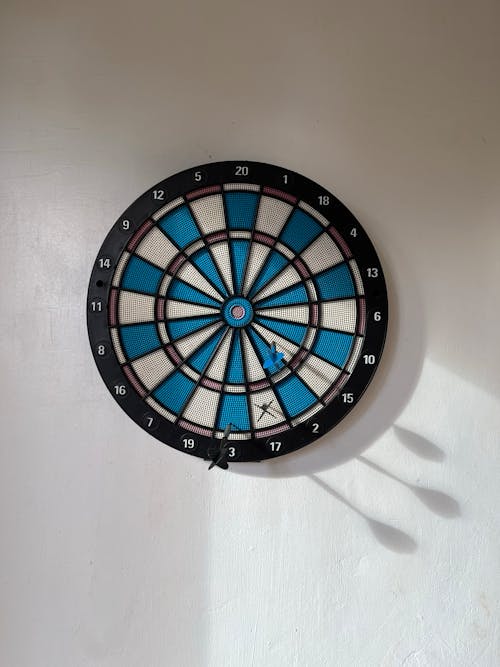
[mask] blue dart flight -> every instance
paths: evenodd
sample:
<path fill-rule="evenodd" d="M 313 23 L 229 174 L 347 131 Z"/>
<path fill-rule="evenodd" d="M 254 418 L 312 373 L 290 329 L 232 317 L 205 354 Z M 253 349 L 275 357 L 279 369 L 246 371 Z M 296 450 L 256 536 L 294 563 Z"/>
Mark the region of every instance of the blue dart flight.
<path fill-rule="evenodd" d="M 284 354 L 276 351 L 276 343 L 272 342 L 268 352 L 268 355 L 265 359 L 263 363 L 263 369 L 271 369 L 274 371 L 279 370 L 283 362 Z"/>

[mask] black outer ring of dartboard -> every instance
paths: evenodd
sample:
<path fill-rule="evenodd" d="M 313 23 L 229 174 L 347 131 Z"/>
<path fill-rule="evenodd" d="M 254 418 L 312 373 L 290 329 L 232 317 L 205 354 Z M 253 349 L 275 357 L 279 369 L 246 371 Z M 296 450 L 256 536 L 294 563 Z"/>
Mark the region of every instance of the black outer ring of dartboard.
<path fill-rule="evenodd" d="M 160 441 L 180 451 L 207 459 L 216 442 L 208 437 L 189 432 L 164 418 L 147 405 L 130 384 L 122 370 L 114 351 L 108 322 L 107 307 L 113 274 L 118 260 L 133 234 L 150 216 L 170 201 L 199 188 L 227 183 L 243 182 L 276 188 L 306 202 L 325 216 L 344 239 L 358 265 L 363 280 L 366 308 L 366 329 L 362 350 L 350 377 L 337 396 L 309 420 L 273 437 L 231 441 L 231 461 L 258 461 L 288 454 L 316 440 L 334 427 L 355 407 L 374 375 L 382 354 L 387 330 L 388 310 L 386 286 L 382 268 L 374 247 L 358 220 L 332 193 L 304 176 L 281 167 L 250 161 L 228 161 L 196 166 L 176 174 L 154 185 L 134 202 L 118 219 L 105 239 L 96 258 L 90 279 L 87 302 L 87 317 L 88 333 L 93 355 L 99 371 L 110 392 L 121 407 L 137 424 Z M 155 201 L 153 193 L 161 189 L 166 194 L 163 201 Z M 318 197 L 329 196 L 329 205 L 318 206 Z M 364 355 L 375 355 L 375 364 L 363 363 Z M 367 278 L 367 268 L 377 268 L 377 277 Z M 110 268 L 101 267 L 99 261 L 103 258 L 110 258 Z M 279 451 L 272 451 L 269 441 L 280 441 Z M 115 385 L 125 386 L 125 395 L 115 393 Z M 98 355 L 98 345 L 105 345 L 105 355 Z M 122 225 L 124 220 L 129 220 L 129 229 L 124 231 Z M 354 226 L 358 232 L 355 238 L 349 234 Z M 374 312 L 380 312 L 380 320 L 375 320 Z M 236 175 L 238 166 L 240 172 L 249 172 L 244 175 Z"/>

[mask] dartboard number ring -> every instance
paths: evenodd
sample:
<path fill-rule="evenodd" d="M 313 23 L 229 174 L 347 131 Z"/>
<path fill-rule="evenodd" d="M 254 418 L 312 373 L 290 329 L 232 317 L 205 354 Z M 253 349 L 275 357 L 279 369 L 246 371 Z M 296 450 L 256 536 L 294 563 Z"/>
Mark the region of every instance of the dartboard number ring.
<path fill-rule="evenodd" d="M 93 265 L 87 303 L 88 331 L 95 363 L 114 398 L 135 422 L 157 439 L 187 454 L 210 459 L 219 450 L 227 461 L 255 461 L 282 456 L 304 446 L 330 430 L 357 404 L 380 362 L 388 323 L 387 295 L 382 267 L 372 244 L 360 223 L 332 193 L 296 172 L 263 163 L 237 161 L 206 164 L 176 174 L 152 187 L 126 210 L 109 232 Z"/>

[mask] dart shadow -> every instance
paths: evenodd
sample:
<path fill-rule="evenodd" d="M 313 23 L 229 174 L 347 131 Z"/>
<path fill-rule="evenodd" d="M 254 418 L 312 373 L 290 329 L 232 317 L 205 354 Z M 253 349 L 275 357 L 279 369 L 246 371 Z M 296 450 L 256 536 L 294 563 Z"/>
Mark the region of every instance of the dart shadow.
<path fill-rule="evenodd" d="M 395 434 L 402 445 L 412 453 L 422 458 L 430 461 L 439 462 L 443 461 L 446 458 L 444 452 L 432 442 L 416 433 L 398 426 L 394 425 L 393 429 Z"/>
<path fill-rule="evenodd" d="M 314 474 L 308 476 L 309 478 L 330 495 L 350 509 L 364 520 L 373 535 L 378 542 L 390 550 L 400 553 L 412 553 L 416 551 L 418 546 L 415 540 L 409 535 L 403 531 L 381 521 L 374 519 L 363 512 L 339 493 Z"/>
<path fill-rule="evenodd" d="M 364 521 L 375 539 L 386 548 L 397 553 L 414 553 L 418 547 L 417 543 L 412 536 L 400 529 L 372 517 L 367 514 L 316 475 L 311 473 L 308 477 L 321 488 L 355 513 Z M 412 484 L 391 473 L 372 461 L 363 456 L 358 456 L 357 460 L 371 470 L 386 477 L 408 489 L 427 509 L 441 518 L 454 519 L 461 516 L 461 508 L 457 500 L 451 496 L 441 491 Z"/>
<path fill-rule="evenodd" d="M 424 310 L 418 283 L 413 277 L 410 262 L 405 262 L 404 253 L 399 254 L 397 267 L 381 253 L 386 270 L 389 305 L 389 318 L 387 338 L 381 361 L 373 380 L 359 402 L 341 423 L 317 441 L 290 454 L 260 462 L 233 464 L 230 469 L 235 473 L 266 477 L 287 477 L 309 475 L 333 468 L 355 458 L 371 445 L 393 425 L 413 395 L 421 374 L 426 346 L 426 327 Z M 415 435 L 411 436 L 399 429 L 399 434 L 406 447 L 426 451 L 428 458 L 440 458 L 439 449 L 430 443 L 426 444 Z"/>
<path fill-rule="evenodd" d="M 423 504 L 431 511 L 442 518 L 457 518 L 461 516 L 461 509 L 457 500 L 449 495 L 441 491 L 424 487 L 407 482 L 398 476 L 391 473 L 372 461 L 363 456 L 358 456 L 357 460 L 377 473 L 381 474 L 407 488 Z"/>

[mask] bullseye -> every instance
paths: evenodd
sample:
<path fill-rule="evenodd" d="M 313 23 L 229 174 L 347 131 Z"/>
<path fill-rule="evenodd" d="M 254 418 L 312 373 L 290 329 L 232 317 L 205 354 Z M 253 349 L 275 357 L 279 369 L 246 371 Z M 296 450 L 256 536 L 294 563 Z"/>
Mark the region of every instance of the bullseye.
<path fill-rule="evenodd" d="M 253 318 L 253 309 L 250 302 L 246 298 L 240 297 L 233 297 L 227 301 L 223 308 L 223 314 L 227 324 L 233 327 L 241 328 L 249 324 Z"/>
<path fill-rule="evenodd" d="M 233 305 L 231 309 L 231 316 L 237 320 L 240 320 L 245 316 L 246 312 L 244 307 L 240 305 Z"/>

